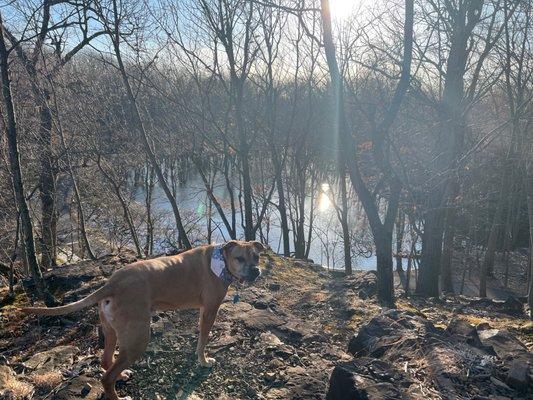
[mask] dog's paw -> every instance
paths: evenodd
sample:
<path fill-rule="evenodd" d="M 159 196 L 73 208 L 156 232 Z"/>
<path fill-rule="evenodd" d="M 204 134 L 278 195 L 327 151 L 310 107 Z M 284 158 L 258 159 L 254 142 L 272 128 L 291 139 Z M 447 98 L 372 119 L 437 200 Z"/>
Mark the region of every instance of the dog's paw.
<path fill-rule="evenodd" d="M 134 399 L 130 396 L 125 396 L 127 397 L 121 397 L 117 399 L 119 400 L 132 400 Z"/>
<path fill-rule="evenodd" d="M 133 371 L 128 369 L 127 369 L 123 371 L 122 371 L 117 380 L 126 382 L 127 381 L 131 379 L 133 375 Z"/>
<path fill-rule="evenodd" d="M 216 360 L 214 358 L 210 358 L 208 357 L 204 359 L 206 360 L 199 360 L 199 364 L 203 367 L 209 368 L 213 366 L 215 364 Z"/>

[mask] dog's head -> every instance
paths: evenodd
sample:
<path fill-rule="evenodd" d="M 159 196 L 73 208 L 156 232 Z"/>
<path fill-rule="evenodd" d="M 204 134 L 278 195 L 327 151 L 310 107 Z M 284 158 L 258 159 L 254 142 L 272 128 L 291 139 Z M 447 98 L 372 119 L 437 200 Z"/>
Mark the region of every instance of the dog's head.
<path fill-rule="evenodd" d="M 258 266 L 260 253 L 266 250 L 266 247 L 261 243 L 257 241 L 248 241 L 250 242 L 233 240 L 226 243 L 223 248 L 226 265 L 232 275 L 242 281 L 253 282 L 260 276 L 261 272 Z"/>

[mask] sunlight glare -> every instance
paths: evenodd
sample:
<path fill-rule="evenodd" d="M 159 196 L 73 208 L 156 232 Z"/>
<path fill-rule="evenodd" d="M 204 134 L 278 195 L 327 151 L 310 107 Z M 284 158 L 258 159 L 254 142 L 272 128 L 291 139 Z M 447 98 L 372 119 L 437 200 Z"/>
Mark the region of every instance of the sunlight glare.
<path fill-rule="evenodd" d="M 330 187 L 328 183 L 322 183 L 321 186 L 321 191 L 318 198 L 318 207 L 320 212 L 324 212 L 329 210 L 331 208 L 332 204 L 328 194 Z"/>
<path fill-rule="evenodd" d="M 357 2 L 356 0 L 330 0 L 330 4 L 331 14 L 332 18 L 338 20 L 343 20 L 349 17 L 354 12 L 355 6 Z"/>

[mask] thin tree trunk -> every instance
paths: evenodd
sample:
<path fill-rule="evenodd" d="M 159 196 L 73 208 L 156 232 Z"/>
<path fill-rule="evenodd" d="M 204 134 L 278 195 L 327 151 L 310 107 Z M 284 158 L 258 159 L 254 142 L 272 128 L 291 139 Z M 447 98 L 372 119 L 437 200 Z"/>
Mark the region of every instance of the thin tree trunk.
<path fill-rule="evenodd" d="M 115 180 L 109 173 L 105 171 L 101 164 L 100 159 L 98 159 L 97 164 L 102 174 L 105 178 L 111 185 L 118 199 L 123 211 L 124 220 L 125 220 L 127 224 L 134 244 L 137 257 L 142 258 L 142 252 L 140 244 L 138 237 L 130 211 L 128 205 L 123 196 L 120 187 Z"/>
<path fill-rule="evenodd" d="M 441 271 L 441 288 L 444 293 L 453 293 L 452 265 L 453 255 L 453 249 L 455 234 L 455 222 L 457 214 L 455 199 L 459 191 L 459 186 L 455 180 L 451 183 L 450 190 L 451 192 L 448 197 L 450 200 L 445 212 L 445 218 L 444 237 L 442 245 Z"/>
<path fill-rule="evenodd" d="M 340 187 L 341 201 L 341 211 L 340 209 L 342 231 L 343 233 L 343 248 L 344 252 L 345 272 L 347 275 L 351 275 L 353 273 L 352 266 L 351 248 L 350 233 L 348 222 L 348 204 L 346 182 L 346 172 L 344 164 L 343 164 L 340 171 L 339 183 Z"/>
<path fill-rule="evenodd" d="M 398 216 L 396 226 L 396 271 L 399 272 L 403 271 L 402 247 L 405 225 L 405 214 L 399 209 Z"/>
<path fill-rule="evenodd" d="M 434 177 L 437 183 L 430 188 L 422 240 L 422 256 L 417 291 L 423 295 L 435 297 L 439 297 L 439 278 L 445 221 L 444 207 L 452 201 L 447 197 L 454 191 L 448 190 L 456 184 L 457 176 L 453 173 L 456 167 L 456 162 L 463 149 L 464 138 L 467 127 L 463 108 L 464 86 L 464 77 L 466 70 L 466 65 L 470 50 L 468 43 L 473 30 L 479 21 L 484 2 L 480 0 L 472 0 L 467 2 L 459 3 L 458 8 L 454 14 L 450 47 L 449 53 L 446 65 L 446 73 L 443 94 L 439 112 L 439 120 L 438 137 L 433 150 L 435 160 Z"/>
<path fill-rule="evenodd" d="M 501 231 L 502 220 L 505 201 L 508 189 L 507 178 L 505 171 L 505 167 L 500 184 L 500 194 L 499 192 L 497 207 L 493 217 L 491 226 L 488 237 L 486 250 L 483 258 L 480 286 L 480 297 L 486 297 L 486 280 L 488 276 L 493 276 L 493 271 L 495 260 L 495 255 Z"/>
<path fill-rule="evenodd" d="M 39 186 L 41 205 L 41 265 L 46 270 L 56 265 L 56 234 L 55 187 L 56 178 L 53 160 L 52 141 L 52 114 L 48 101 L 48 91 L 43 91 L 35 93 L 38 104 L 40 118 L 39 139 L 40 149 L 39 153 L 40 163 L 40 177 Z"/>
<path fill-rule="evenodd" d="M 20 214 L 22 233 L 25 250 L 26 261 L 35 284 L 38 296 L 44 301 L 47 306 L 52 306 L 56 304 L 55 300 L 48 290 L 46 283 L 43 278 L 41 272 L 36 255 L 32 223 L 24 192 L 24 187 L 20 164 L 20 157 L 18 148 L 16 116 L 13 104 L 9 74 L 8 53 L 5 42 L 3 31 L 3 22 L 1 12 L 0 15 L 0 69 L 2 89 L 2 94 L 4 105 L 4 111 L 6 115 L 6 132 L 10 165 L 15 195 L 18 209 Z"/>
<path fill-rule="evenodd" d="M 533 320 L 533 162 L 530 160 L 526 160 L 527 165 L 526 166 L 525 189 L 526 189 L 527 204 L 529 225 L 529 273 L 528 300 L 528 304 L 530 311 L 530 319 Z M 530 145 L 530 148 L 533 149 L 533 145 Z"/>
<path fill-rule="evenodd" d="M 355 143 L 348 127 L 344 107 L 344 91 L 343 82 L 338 65 L 333 39 L 329 0 L 321 0 L 321 11 L 324 46 L 338 118 L 336 136 L 339 140 L 340 151 L 347 166 L 352 185 L 362 203 L 368 218 L 373 233 L 377 256 L 378 298 L 383 304 L 394 305 L 394 290 L 392 268 L 392 237 L 394 221 L 398 208 L 401 185 L 398 180 L 394 178 L 392 170 L 387 171 L 389 175 L 390 193 L 388 208 L 383 223 L 381 220 L 379 208 L 375 202 L 374 197 L 366 185 L 359 169 Z M 410 72 L 412 57 L 414 4 L 413 0 L 405 0 L 404 50 L 401 76 L 383 121 L 373 133 L 379 141 L 384 139 L 400 108 L 404 96 L 410 84 Z M 376 163 L 380 163 L 384 160 L 375 159 Z M 382 143 L 378 147 L 383 148 Z"/>
<path fill-rule="evenodd" d="M 66 145 L 66 141 L 64 136 L 62 124 L 57 102 L 57 98 L 53 82 L 51 82 L 54 101 L 54 107 L 56 112 L 58 131 L 62 150 L 65 155 L 68 172 L 71 179 L 77 210 L 79 225 L 79 229 L 84 249 L 91 260 L 96 260 L 96 257 L 91 247 L 87 234 L 85 223 L 85 219 L 82 201 L 76 176 L 73 168 L 69 150 Z M 82 256 L 85 251 L 82 250 Z"/>
<path fill-rule="evenodd" d="M 144 250 L 147 257 L 153 254 L 154 236 L 154 226 L 152 216 L 152 198 L 154 187 L 154 171 L 151 166 L 147 165 L 146 167 L 145 186 L 145 202 L 147 218 L 147 228 L 145 248 Z"/>
<path fill-rule="evenodd" d="M 175 197 L 167 183 L 162 170 L 158 162 L 155 154 L 151 147 L 134 94 L 122 59 L 120 48 L 120 22 L 118 12 L 117 1 L 113 0 L 113 29 L 110 34 L 113 44 L 115 54 L 120 72 L 125 88 L 127 97 L 133 112 L 134 125 L 137 127 L 144 149 L 158 177 L 159 183 L 165 193 L 174 213 L 175 220 L 179 235 L 179 239 L 183 244 L 186 249 L 191 249 L 192 247 L 183 224 L 177 203 Z"/>

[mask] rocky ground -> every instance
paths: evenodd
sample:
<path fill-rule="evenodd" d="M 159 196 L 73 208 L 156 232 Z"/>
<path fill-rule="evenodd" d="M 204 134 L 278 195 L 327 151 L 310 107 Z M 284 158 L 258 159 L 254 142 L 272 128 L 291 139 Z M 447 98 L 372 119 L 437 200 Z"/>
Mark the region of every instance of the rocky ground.
<path fill-rule="evenodd" d="M 256 285 L 239 289 L 240 300 L 234 304 L 232 291 L 221 307 L 207 350 L 218 360 L 213 369 L 199 368 L 194 355 L 198 314 L 193 311 L 159 313 L 153 318 L 151 343 L 144 357 L 134 365 L 132 379 L 118 384 L 119 394 L 139 399 L 408 399 L 529 399 L 533 394 L 532 367 L 533 325 L 527 321 L 522 303 L 515 299 L 499 302 L 461 297 L 451 297 L 434 301 L 418 299 L 399 299 L 396 310 L 381 309 L 374 299 L 375 277 L 372 273 L 359 273 L 350 277 L 325 271 L 319 266 L 268 254 L 262 258 L 264 273 Z M 99 364 L 100 346 L 96 307 L 59 318 L 39 318 L 19 314 L 17 307 L 29 301 L 21 291 L 13 302 L 0 308 L 0 398 L 69 399 L 102 399 Z M 86 295 L 102 284 L 113 270 L 132 260 L 108 257 L 96 263 L 84 262 L 53 270 L 47 278 L 57 297 L 68 303 Z"/>

